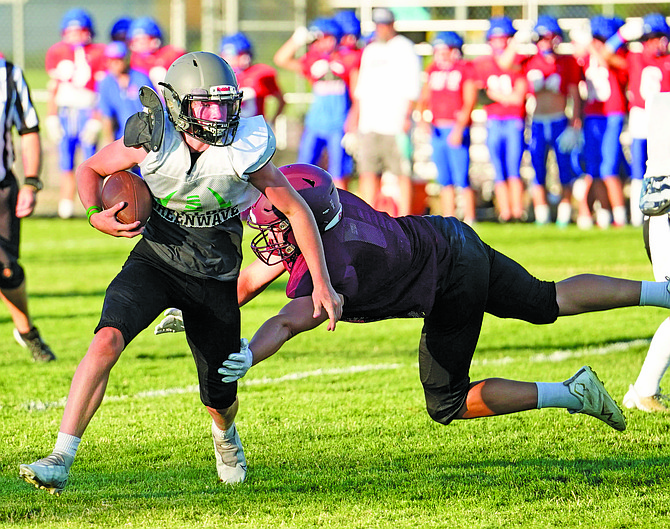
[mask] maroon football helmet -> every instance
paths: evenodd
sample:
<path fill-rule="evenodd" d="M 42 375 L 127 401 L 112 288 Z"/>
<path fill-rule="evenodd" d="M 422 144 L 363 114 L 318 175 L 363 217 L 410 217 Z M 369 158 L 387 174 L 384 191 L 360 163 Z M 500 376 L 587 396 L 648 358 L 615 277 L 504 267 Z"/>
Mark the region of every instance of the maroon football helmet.
<path fill-rule="evenodd" d="M 306 202 L 314 215 L 318 229 L 322 234 L 336 225 L 342 217 L 342 209 L 337 190 L 329 173 L 313 164 L 297 163 L 278 168 Z M 250 210 L 248 224 L 252 228 L 257 229 L 261 232 L 252 239 L 251 248 L 259 259 L 269 265 L 284 261 L 292 263 L 300 253 L 293 235 L 291 225 L 283 214 L 271 204 L 263 194 Z"/>

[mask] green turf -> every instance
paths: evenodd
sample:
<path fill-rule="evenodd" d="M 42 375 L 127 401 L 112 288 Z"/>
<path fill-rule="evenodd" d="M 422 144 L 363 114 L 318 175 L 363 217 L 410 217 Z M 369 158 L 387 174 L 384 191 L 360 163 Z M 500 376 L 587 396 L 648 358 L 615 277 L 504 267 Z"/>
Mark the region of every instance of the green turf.
<path fill-rule="evenodd" d="M 551 527 L 628 528 L 670 527 L 669 417 L 626 410 L 629 428 L 621 434 L 592 418 L 550 409 L 441 426 L 426 416 L 415 358 L 421 321 L 407 320 L 362 325 L 340 324 L 334 334 L 321 329 L 294 339 L 279 354 L 254 368 L 243 380 L 238 424 L 249 463 L 248 481 L 234 488 L 217 484 L 208 419 L 197 394 L 195 369 L 183 335 L 154 336 L 150 329 L 138 336 L 113 369 L 106 400 L 88 428 L 64 494 L 55 498 L 18 480 L 18 465 L 47 455 L 53 446 L 71 376 L 92 337 L 106 287 L 134 242 L 98 234 L 82 220 L 29 219 L 24 222 L 22 260 L 27 271 L 33 317 L 59 358 L 57 363 L 36 366 L 11 338 L 12 325 L 5 308 L 0 309 L 0 527 L 249 527 L 436 528 Z M 472 370 L 473 379 L 494 376 L 530 380 L 560 381 L 570 376 L 584 363 L 592 366 L 618 401 L 638 373 L 649 339 L 666 313 L 656 308 L 632 308 L 562 319 L 550 327 L 487 317 Z M 559 280 L 574 273 L 593 272 L 652 279 L 639 230 L 631 228 L 603 231 L 481 224 L 477 229 L 488 243 L 516 259 L 541 278 Z M 256 326 L 284 303 L 282 285 L 276 285 L 243 309 L 243 334 L 249 338 Z"/>

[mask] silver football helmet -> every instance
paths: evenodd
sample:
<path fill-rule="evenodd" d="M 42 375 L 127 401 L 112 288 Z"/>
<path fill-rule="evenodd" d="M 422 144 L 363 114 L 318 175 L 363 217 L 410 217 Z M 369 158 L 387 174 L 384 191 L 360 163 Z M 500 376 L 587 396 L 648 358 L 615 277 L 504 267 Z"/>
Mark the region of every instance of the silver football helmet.
<path fill-rule="evenodd" d="M 158 84 L 162 86 L 169 117 L 177 130 L 184 132 L 207 144 L 219 146 L 229 145 L 233 142 L 240 118 L 240 108 L 242 97 L 234 71 L 223 58 L 213 53 L 207 52 L 192 52 L 184 55 L 176 60 L 168 70 L 164 81 Z M 199 108 L 217 106 L 214 116 L 199 113 Z"/>

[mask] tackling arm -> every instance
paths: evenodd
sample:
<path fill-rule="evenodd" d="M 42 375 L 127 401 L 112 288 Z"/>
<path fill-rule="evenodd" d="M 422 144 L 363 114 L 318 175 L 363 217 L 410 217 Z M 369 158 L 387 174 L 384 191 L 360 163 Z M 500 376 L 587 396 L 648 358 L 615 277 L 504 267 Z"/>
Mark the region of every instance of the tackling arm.
<path fill-rule="evenodd" d="M 268 266 L 257 258 L 254 262 L 247 266 L 241 271 L 237 284 L 238 304 L 241 307 L 253 299 L 262 292 L 264 291 L 267 286 L 284 272 L 284 268 L 282 262 L 272 266 Z"/>
<path fill-rule="evenodd" d="M 265 322 L 254 335 L 249 345 L 249 349 L 254 352 L 252 366 L 269 357 L 279 350 L 284 343 L 298 334 L 315 328 L 328 319 L 327 314 L 323 314 L 318 317 L 313 317 L 312 313 L 313 309 L 311 299 L 307 297 L 301 297 L 291 301 L 282 308 L 278 314 Z M 338 295 L 342 304 L 343 297 Z"/>

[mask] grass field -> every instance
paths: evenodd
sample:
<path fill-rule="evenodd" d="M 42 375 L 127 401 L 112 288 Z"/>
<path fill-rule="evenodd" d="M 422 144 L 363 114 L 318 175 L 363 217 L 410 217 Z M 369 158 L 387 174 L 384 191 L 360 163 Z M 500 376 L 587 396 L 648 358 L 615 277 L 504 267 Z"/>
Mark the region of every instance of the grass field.
<path fill-rule="evenodd" d="M 86 432 L 66 490 L 57 498 L 18 480 L 18 465 L 47 455 L 53 447 L 71 377 L 92 336 L 106 287 L 134 243 L 101 235 L 81 220 L 35 219 L 24 221 L 22 260 L 27 271 L 33 317 L 57 355 L 58 362 L 38 366 L 13 342 L 11 321 L 3 306 L 0 316 L 0 527 L 216 527 L 279 528 L 318 527 L 369 528 L 539 527 L 637 528 L 670 527 L 670 417 L 625 410 L 629 429 L 621 434 L 592 418 L 554 409 L 455 423 L 445 427 L 431 421 L 426 413 L 415 359 L 421 321 L 403 320 L 363 325 L 340 324 L 334 334 L 321 329 L 294 339 L 276 356 L 254 368 L 240 384 L 241 406 L 238 423 L 249 465 L 248 481 L 234 488 L 217 484 L 208 416 L 199 402 L 195 369 L 183 335 L 154 336 L 148 329 L 125 351 L 112 373 L 105 401 Z M 650 338 L 666 312 L 653 308 L 633 308 L 566 318 L 549 327 L 487 317 L 472 370 L 473 379 L 495 376 L 525 380 L 561 381 L 585 364 L 592 365 L 618 402 L 637 375 Z M 525 265 L 534 275 L 555 281 L 582 271 L 651 280 L 651 272 L 638 229 L 578 231 L 520 225 L 481 225 L 477 228 L 483 239 Z M 284 303 L 282 285 L 275 285 L 243 310 L 243 335 L 250 337 L 259 323 Z"/>

